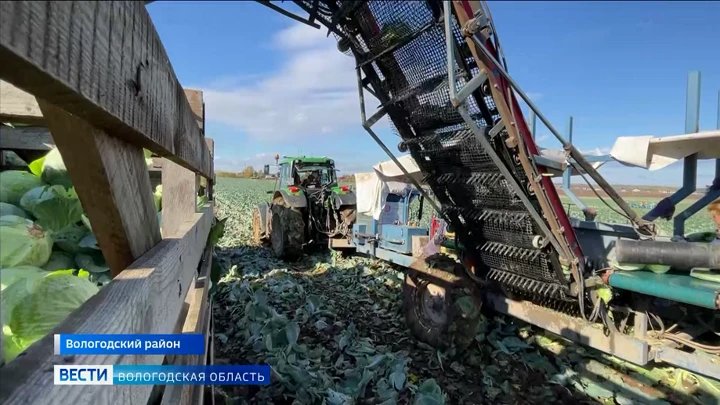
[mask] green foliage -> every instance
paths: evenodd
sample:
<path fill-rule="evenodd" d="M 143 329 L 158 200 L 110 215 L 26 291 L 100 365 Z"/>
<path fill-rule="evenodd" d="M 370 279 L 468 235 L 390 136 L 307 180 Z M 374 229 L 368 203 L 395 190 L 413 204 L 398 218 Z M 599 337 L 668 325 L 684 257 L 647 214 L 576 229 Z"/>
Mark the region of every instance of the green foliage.
<path fill-rule="evenodd" d="M 457 299 L 454 309 L 470 318 L 479 316 L 473 338 L 466 349 L 455 345 L 443 353 L 416 341 L 408 332 L 403 319 L 402 298 L 403 275 L 388 264 L 356 256 L 344 257 L 336 253 L 307 255 L 299 262 L 290 264 L 276 259 L 269 250 L 252 242 L 252 209 L 271 198 L 266 192 L 273 189 L 274 182 L 220 178 L 215 188 L 217 215 L 225 220 L 224 233 L 218 240 L 211 271 L 214 299 L 217 356 L 231 363 L 271 364 L 273 372 L 271 385 L 252 392 L 218 388 L 228 403 L 247 404 L 284 403 L 307 404 L 450 404 L 583 403 L 585 398 L 603 403 L 664 403 L 666 397 L 650 400 L 642 396 L 649 388 L 618 377 L 628 367 L 616 365 L 616 359 L 577 345 L 511 318 L 502 317 L 486 318 L 465 298 Z M 670 375 L 655 368 L 643 372 L 662 375 L 653 388 L 667 394 L 684 382 L 703 383 L 674 371 Z M 599 292 L 604 301 L 611 301 L 612 290 Z M 589 368 L 600 377 L 587 378 Z M 426 219 L 431 215 L 426 203 Z"/>

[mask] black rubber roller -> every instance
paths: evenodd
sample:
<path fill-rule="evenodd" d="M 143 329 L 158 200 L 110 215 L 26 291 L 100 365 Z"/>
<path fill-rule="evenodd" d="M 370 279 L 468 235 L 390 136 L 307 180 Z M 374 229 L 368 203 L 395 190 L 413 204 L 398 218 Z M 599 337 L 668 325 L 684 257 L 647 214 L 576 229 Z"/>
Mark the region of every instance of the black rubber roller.
<path fill-rule="evenodd" d="M 678 269 L 689 269 L 697 267 L 715 269 L 720 269 L 720 244 L 716 243 L 712 244 L 706 243 L 650 241 L 619 240 L 616 245 L 616 259 L 618 263 L 667 265 Z"/>

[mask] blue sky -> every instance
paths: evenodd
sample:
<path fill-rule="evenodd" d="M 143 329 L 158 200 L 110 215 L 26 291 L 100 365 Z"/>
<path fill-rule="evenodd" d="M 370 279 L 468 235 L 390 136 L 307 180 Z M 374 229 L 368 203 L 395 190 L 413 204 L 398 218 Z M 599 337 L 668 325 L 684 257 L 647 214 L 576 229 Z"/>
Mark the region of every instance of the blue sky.
<path fill-rule="evenodd" d="M 702 73 L 701 131 L 717 128 L 720 78 L 720 2 L 490 2 L 490 6 L 506 56 L 510 72 L 523 89 L 528 92 L 556 128 L 563 132 L 568 115 L 574 117 L 574 144 L 583 151 L 608 151 L 617 136 L 638 135 L 671 136 L 684 133 L 687 72 L 698 69 Z M 368 170 L 377 162 L 388 158 L 361 128 L 353 59 L 336 51 L 334 38 L 289 19 L 253 1 L 240 2 L 156 2 L 147 6 L 182 86 L 203 89 L 206 104 L 207 136 L 215 139 L 216 169 L 240 170 L 248 163 L 258 168 L 272 162 L 274 153 L 334 156 L 343 174 Z M 600 170 L 612 183 L 680 185 L 682 168 L 677 164 L 654 173 L 609 163 Z M 379 122 L 376 130 L 393 150 L 398 141 L 387 122 Z M 709 184 L 714 176 L 712 162 L 706 161 L 699 164 L 700 185 Z M 543 126 L 537 132 L 541 147 L 558 147 Z M 296 11 L 295 6 L 285 1 L 283 8 Z"/>

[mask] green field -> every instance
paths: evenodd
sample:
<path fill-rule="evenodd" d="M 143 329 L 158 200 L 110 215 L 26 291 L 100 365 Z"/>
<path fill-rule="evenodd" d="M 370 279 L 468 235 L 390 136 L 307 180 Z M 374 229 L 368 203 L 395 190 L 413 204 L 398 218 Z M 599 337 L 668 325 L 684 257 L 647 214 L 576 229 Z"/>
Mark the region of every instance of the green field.
<path fill-rule="evenodd" d="M 513 319 L 496 315 L 481 318 L 478 332 L 465 352 L 458 352 L 455 345 L 444 351 L 436 350 L 414 339 L 405 324 L 403 306 L 403 274 L 385 263 L 356 255 L 346 257 L 324 252 L 309 254 L 297 263 L 286 263 L 274 257 L 270 249 L 252 243 L 252 208 L 271 197 L 266 193 L 274 188 L 272 181 L 219 178 L 215 191 L 218 217 L 227 217 L 225 234 L 216 247 L 217 262 L 223 275 L 213 294 L 216 364 L 270 364 L 273 368 L 272 385 L 259 387 L 216 386 L 219 404 L 377 404 L 500 404 L 591 403 L 614 404 L 648 403 L 649 386 L 636 383 L 643 380 L 666 399 L 671 391 L 686 392 L 699 385 L 710 397 L 698 398 L 699 403 L 718 403 L 720 389 L 688 373 L 682 374 L 671 368 L 642 369 L 590 349 L 575 345 Z M 711 229 L 705 215 L 696 229 Z M 614 219 L 600 208 L 600 219 Z M 622 373 L 638 377 L 627 381 Z M 661 401 L 656 403 L 688 403 L 692 402 Z"/>
<path fill-rule="evenodd" d="M 241 200 L 258 202 L 269 201 L 270 197 L 265 191 L 273 190 L 274 181 L 264 180 L 252 180 L 219 178 L 217 182 L 221 185 L 227 185 L 236 190 L 248 190 L 249 194 Z M 590 207 L 595 208 L 598 212 L 597 221 L 612 223 L 630 224 L 628 220 L 615 211 L 620 211 L 608 197 L 603 199 L 616 210 L 610 208 L 598 198 L 582 198 L 583 202 Z M 709 212 L 704 209 L 687 220 L 685 228 L 686 234 L 701 232 L 711 232 L 715 229 Z M 582 218 L 582 212 L 566 197 L 562 196 L 561 199 L 566 209 L 571 217 Z M 661 235 L 672 235 L 673 222 L 661 219 L 655 221 L 658 226 Z M 432 213 L 430 206 L 426 204 L 421 225 L 428 227 Z M 628 202 L 656 202 L 660 199 L 646 198 L 639 198 L 635 199 L 627 199 Z M 677 207 L 676 214 L 688 207 L 693 201 L 680 203 Z M 642 216 L 650 210 L 644 209 L 636 209 Z M 410 211 L 418 209 L 418 204 L 413 204 Z M 349 185 L 354 183 L 343 183 Z"/>
<path fill-rule="evenodd" d="M 609 207 L 598 198 L 582 198 L 582 200 L 587 206 L 595 208 L 598 212 L 597 221 L 628 224 L 631 222 Z M 706 208 L 686 220 L 685 229 L 686 234 L 701 232 L 711 232 L 715 229 L 710 215 Z M 581 212 L 566 196 L 561 198 L 570 216 L 578 218 L 584 218 Z M 660 219 L 655 221 L 658 226 L 661 235 L 672 236 L 673 222 Z M 693 201 L 680 203 L 676 208 L 675 214 L 678 214 L 688 207 Z M 645 198 L 640 199 L 628 199 L 625 201 L 646 202 L 656 202 L 660 199 Z M 623 212 L 608 198 L 603 198 L 604 201 L 610 204 L 616 211 Z M 641 216 L 650 211 L 647 209 L 635 209 Z"/>

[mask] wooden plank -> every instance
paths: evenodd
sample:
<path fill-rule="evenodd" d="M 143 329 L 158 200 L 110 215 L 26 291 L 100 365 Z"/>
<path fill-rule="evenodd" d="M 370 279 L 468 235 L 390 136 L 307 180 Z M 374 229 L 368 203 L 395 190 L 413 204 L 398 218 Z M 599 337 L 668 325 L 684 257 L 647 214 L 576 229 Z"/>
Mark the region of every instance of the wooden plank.
<path fill-rule="evenodd" d="M 194 115 L 179 83 L 160 39 L 142 2 L 130 1 L 104 2 L 70 1 L 66 2 L 43 1 L 0 2 L 0 78 L 87 121 L 111 135 L 141 146 L 205 176 L 210 176 L 210 157 Z"/>
<path fill-rule="evenodd" d="M 192 290 L 188 293 L 190 305 L 187 315 L 184 319 L 184 324 L 182 330 L 183 333 L 203 333 L 207 334 L 207 314 L 209 306 L 208 300 L 209 284 L 205 280 L 209 274 L 212 261 L 212 251 L 208 246 L 204 253 L 200 271 L 198 275 L 194 290 Z M 166 387 L 162 400 L 161 405 L 169 405 L 186 404 L 190 405 L 197 404 L 196 400 L 198 391 L 202 392 L 203 387 L 199 386 L 185 385 L 172 385 Z M 175 356 L 173 365 L 196 365 L 205 364 L 207 350 L 206 346 L 206 355 Z"/>
<path fill-rule="evenodd" d="M 0 81 L 0 121 L 18 124 L 22 123 L 27 124 L 39 124 L 44 122 L 42 114 L 34 96 L 5 81 Z"/>
<path fill-rule="evenodd" d="M 56 107 L 41 100 L 39 104 L 70 175 L 73 183 L 113 277 L 117 275 L 161 240 L 148 172 L 142 148 L 128 143 L 121 139 L 111 137 L 80 119 Z"/>
<path fill-rule="evenodd" d="M 7 405 L 29 404 L 40 405 L 62 404 L 85 405 L 146 405 L 153 386 L 53 386 L 52 364 L 94 364 L 99 365 L 122 364 L 161 364 L 164 356 L 95 355 L 55 356 L 53 334 L 148 334 L 171 333 L 175 324 L 186 294 L 197 271 L 198 264 L 205 247 L 213 219 L 212 208 L 207 206 L 201 213 L 196 214 L 185 223 L 176 234 L 170 235 L 134 263 L 66 319 L 63 323 L 17 358 L 11 363 L 0 369 L 0 403 Z"/>
<path fill-rule="evenodd" d="M 162 226 L 164 234 L 174 232 L 178 225 L 185 221 L 187 217 L 196 211 L 197 197 L 199 184 L 197 175 L 183 167 L 169 160 L 163 163 L 162 179 L 163 189 L 163 203 Z M 203 105 L 202 92 L 188 89 L 184 91 L 194 116 L 197 119 L 203 116 Z M 213 172 L 210 165 L 210 172 Z M 212 162 L 212 156 L 209 161 Z"/>
<path fill-rule="evenodd" d="M 184 92 L 189 103 L 192 112 L 196 120 L 201 131 L 204 136 L 204 109 L 203 92 L 199 90 L 189 89 L 184 89 Z"/>
<path fill-rule="evenodd" d="M 214 197 L 213 190 L 215 181 L 214 162 L 214 140 L 211 138 L 205 138 L 206 143 L 211 157 L 211 169 L 212 176 L 206 179 L 206 194 L 211 201 Z"/>
<path fill-rule="evenodd" d="M 45 127 L 34 126 L 28 127 L 11 127 L 0 124 L 0 149 L 9 150 L 19 149 L 26 150 L 47 151 L 53 148 L 54 142 L 49 130 Z"/>

